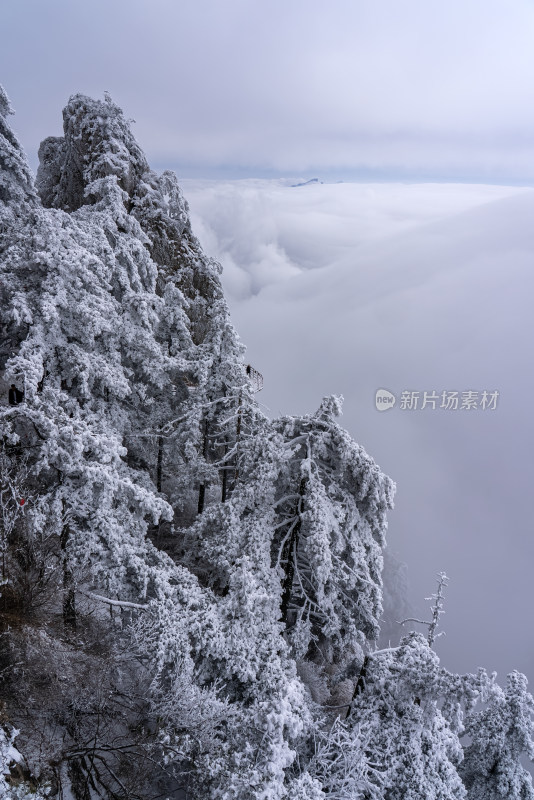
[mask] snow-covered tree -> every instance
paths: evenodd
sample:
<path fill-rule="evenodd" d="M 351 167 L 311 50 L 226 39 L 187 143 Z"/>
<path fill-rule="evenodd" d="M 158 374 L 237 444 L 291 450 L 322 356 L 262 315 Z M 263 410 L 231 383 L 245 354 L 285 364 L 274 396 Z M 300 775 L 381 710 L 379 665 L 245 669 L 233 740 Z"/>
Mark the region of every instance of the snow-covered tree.
<path fill-rule="evenodd" d="M 152 472 L 159 492 L 165 483 L 178 504 L 184 505 L 185 486 L 196 482 L 197 504 L 199 492 L 220 476 L 209 464 L 214 459 L 210 442 L 216 430 L 217 401 L 246 380 L 239 362 L 243 352 L 231 325 L 219 278 L 219 266 L 204 255 L 190 228 L 187 205 L 173 173 L 166 172 L 159 176 L 151 171 L 120 110 L 108 97 L 103 103 L 76 94 L 64 110 L 65 137 L 46 139 L 41 148 L 41 161 L 37 183 L 45 205 L 77 212 L 72 215 L 95 235 L 95 228 L 104 230 L 114 257 L 108 281 L 122 313 L 131 312 L 118 328 L 124 335 L 119 343 L 108 342 L 108 348 L 128 357 L 136 416 L 129 406 L 130 428 L 125 431 L 130 461 L 146 468 L 148 452 L 152 454 Z M 165 467 L 171 464 L 173 473 L 187 472 L 187 478 L 181 481 Z M 186 421 L 176 434 L 173 420 Z"/>
<path fill-rule="evenodd" d="M 534 796 L 531 775 L 522 763 L 522 757 L 527 756 L 530 760 L 534 759 L 534 701 L 527 689 L 527 680 L 524 675 L 515 671 L 508 676 L 506 689 L 495 686 L 486 707 L 469 716 L 466 726 L 468 740 L 460 773 L 467 789 L 468 800 L 531 800 Z"/>
<path fill-rule="evenodd" d="M 466 792 L 457 770 L 462 758 L 462 750 L 458 735 L 440 707 L 444 692 L 444 676 L 439 665 L 439 660 L 421 634 L 413 633 L 401 640 L 400 646 L 369 655 L 360 674 L 348 720 L 356 738 L 363 743 L 368 764 L 372 767 L 378 795 L 389 799 L 451 800 L 466 797 Z M 456 686 L 455 698 L 457 706 L 461 705 L 464 686 Z"/>
<path fill-rule="evenodd" d="M 16 770 L 23 761 L 22 756 L 16 748 L 14 742 L 20 731 L 12 729 L 8 732 L 0 724 L 0 797 L 4 800 L 43 800 L 48 792 L 41 792 L 28 781 L 16 776 Z"/>
<path fill-rule="evenodd" d="M 4 211 L 8 206 L 15 215 L 17 211 L 27 211 L 27 203 L 35 198 L 35 192 L 33 178 L 26 158 L 7 122 L 7 117 L 13 113 L 9 99 L 3 87 L 0 87 L 0 201 L 4 207 Z"/>
<path fill-rule="evenodd" d="M 340 400 L 328 397 L 314 416 L 282 418 L 271 423 L 257 414 L 249 423 L 240 445 L 239 463 L 240 474 L 247 477 L 237 483 L 228 504 L 213 507 L 187 533 L 186 546 L 198 553 L 198 562 L 207 565 L 205 580 L 219 592 L 227 588 L 233 566 L 243 552 L 251 556 L 278 598 L 279 616 L 298 657 L 316 658 L 326 663 L 361 654 L 366 641 L 377 638 L 381 608 L 382 549 L 385 543 L 386 511 L 392 506 L 393 485 L 372 460 L 337 423 L 334 418 L 340 411 Z"/>
<path fill-rule="evenodd" d="M 220 709 L 231 703 L 227 718 L 186 751 L 198 758 L 197 778 L 212 786 L 233 787 L 235 796 L 247 797 L 251 786 L 283 796 L 285 769 L 295 756 L 288 742 L 302 733 L 307 713 L 307 697 L 280 633 L 278 601 L 266 592 L 254 562 L 233 565 L 229 590 L 223 598 L 200 586 L 192 573 L 175 565 L 148 540 L 149 523 L 171 514 L 165 495 L 178 512 L 191 501 L 180 488 L 206 486 L 206 508 L 221 505 L 221 487 L 210 494 L 208 485 L 220 482 L 221 457 L 238 473 L 238 447 L 245 434 L 251 401 L 239 344 L 229 321 L 216 267 L 204 257 L 189 228 L 175 180 L 150 173 L 118 109 L 110 102 L 98 103 L 77 95 L 65 110 L 65 138 L 44 143 L 38 186 L 47 211 L 41 212 L 32 247 L 4 265 L 14 276 L 33 266 L 25 289 L 32 320 L 6 365 L 7 375 L 25 387 L 25 403 L 2 412 L 3 434 L 17 442 L 23 434 L 31 451 L 31 468 L 40 488 L 40 520 L 56 538 L 62 559 L 64 621 L 76 624 L 77 596 L 104 597 L 123 608 L 140 609 L 140 626 L 149 621 L 143 641 L 156 643 L 147 658 L 154 672 L 154 702 L 158 703 L 158 686 L 173 687 L 161 713 L 182 743 L 197 737 L 192 708 L 202 699 L 212 720 L 220 720 Z M 232 721 L 237 739 L 222 735 Z M 267 543 L 265 569 L 271 570 Z"/>
<path fill-rule="evenodd" d="M 392 505 L 394 486 L 367 454 L 335 420 L 341 412 L 341 398 L 325 398 L 316 414 L 305 417 L 282 418 L 273 424 L 282 439 L 285 451 L 277 481 L 275 502 L 276 512 L 271 551 L 273 563 L 280 572 L 282 585 L 281 614 L 291 639 L 301 655 L 333 661 L 360 654 L 365 643 L 378 637 L 382 602 L 381 588 L 382 550 L 385 545 L 386 513 Z"/>
<path fill-rule="evenodd" d="M 161 742 L 167 761 L 178 765 L 191 774 L 191 788 L 196 796 L 236 798 L 281 798 L 286 796 L 286 771 L 294 762 L 299 739 L 309 732 L 311 721 L 306 692 L 298 677 L 287 647 L 280 635 L 281 628 L 277 621 L 277 602 L 267 590 L 251 559 L 243 556 L 232 571 L 227 592 L 222 597 L 198 585 L 189 573 L 176 573 L 179 580 L 166 602 L 153 602 L 149 613 L 141 616 L 137 625 L 140 653 L 151 660 L 155 676 L 153 690 L 155 709 L 163 727 Z"/>
<path fill-rule="evenodd" d="M 3 263 L 7 278 L 6 308 L 11 314 L 20 295 L 25 323 L 6 366 L 6 376 L 24 387 L 26 403 L 3 414 L 6 436 L 23 434 L 31 440 L 33 466 L 48 499 L 48 525 L 55 527 L 67 560 L 87 571 L 87 576 L 109 592 L 141 597 L 149 590 L 145 556 L 148 525 L 173 514 L 161 495 L 166 495 L 178 511 L 188 502 L 179 488 L 207 480 L 208 460 L 203 440 L 207 406 L 224 393 L 219 386 L 245 382 L 240 346 L 230 324 L 217 272 L 190 232 L 186 205 L 174 178 L 168 174 L 158 177 L 151 172 L 119 109 L 109 100 L 99 102 L 75 95 L 64 110 L 65 138 L 44 141 L 37 183 L 44 203 L 57 209 L 42 213 L 34 196 L 30 198 L 39 212 L 29 251 L 25 232 L 12 225 L 12 235 L 19 238 L 20 251 L 10 248 Z M 165 427 L 180 417 L 190 420 L 170 441 L 164 437 Z M 210 479 L 219 481 L 218 470 L 211 467 Z M 189 391 L 186 378 L 197 385 L 196 391 Z M 189 435 L 196 424 L 196 441 Z M 22 274 L 29 276 L 20 288 Z"/>

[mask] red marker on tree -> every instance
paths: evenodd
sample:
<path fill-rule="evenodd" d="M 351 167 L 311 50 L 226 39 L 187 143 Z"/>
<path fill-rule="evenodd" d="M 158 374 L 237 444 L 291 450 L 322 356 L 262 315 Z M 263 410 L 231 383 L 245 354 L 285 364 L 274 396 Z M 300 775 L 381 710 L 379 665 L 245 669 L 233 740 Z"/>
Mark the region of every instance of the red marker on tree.
<path fill-rule="evenodd" d="M 23 506 L 24 505 L 26 501 L 25 498 L 21 498 L 20 501 L 20 506 Z"/>

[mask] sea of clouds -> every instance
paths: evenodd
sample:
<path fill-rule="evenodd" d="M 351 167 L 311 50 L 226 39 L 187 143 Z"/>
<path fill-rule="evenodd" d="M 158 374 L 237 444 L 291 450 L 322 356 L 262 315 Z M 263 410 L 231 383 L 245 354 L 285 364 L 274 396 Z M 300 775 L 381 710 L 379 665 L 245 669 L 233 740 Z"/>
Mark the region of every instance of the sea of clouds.
<path fill-rule="evenodd" d="M 532 460 L 534 424 L 534 370 L 532 365 L 534 274 L 534 190 L 502 186 L 435 184 L 311 184 L 295 187 L 292 180 L 186 181 L 181 182 L 191 209 L 193 227 L 207 252 L 223 263 L 223 281 L 236 327 L 248 347 L 248 360 L 265 375 L 265 388 L 258 397 L 271 414 L 312 412 L 326 393 L 344 394 L 343 424 L 397 483 L 396 507 L 390 516 L 389 540 L 392 551 L 408 564 L 412 602 L 423 614 L 438 570 L 445 570 L 451 578 L 443 624 L 447 634 L 437 645 L 447 667 L 465 672 L 483 665 L 502 674 L 516 668 L 534 676 L 534 644 L 531 633 L 533 536 L 532 523 Z M 422 392 L 478 391 L 479 405 L 483 390 L 500 392 L 496 409 L 402 409 L 401 392 Z M 375 409 L 376 389 L 386 388 L 397 396 L 395 408 L 381 413 Z"/>

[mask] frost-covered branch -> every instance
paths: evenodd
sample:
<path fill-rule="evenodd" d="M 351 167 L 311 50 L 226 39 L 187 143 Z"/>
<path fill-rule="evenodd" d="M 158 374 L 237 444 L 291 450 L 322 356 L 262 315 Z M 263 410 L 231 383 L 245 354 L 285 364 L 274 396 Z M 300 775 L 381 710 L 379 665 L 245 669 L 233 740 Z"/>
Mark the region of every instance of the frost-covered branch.
<path fill-rule="evenodd" d="M 126 608 L 132 608 L 142 610 L 147 610 L 148 606 L 128 601 L 117 600 L 109 598 L 90 592 L 78 589 L 78 592 L 89 599 L 105 603 L 111 606 Z"/>
<path fill-rule="evenodd" d="M 444 590 L 448 585 L 448 576 L 443 571 L 438 574 L 438 587 L 437 591 L 425 599 L 435 601 L 431 607 L 432 615 L 431 620 L 422 620 L 415 618 L 407 618 L 397 623 L 403 625 L 409 622 L 412 622 L 428 626 L 428 644 L 432 647 L 436 638 L 445 634 L 444 630 L 436 634 L 440 616 L 445 613 L 443 608 L 444 602 Z"/>

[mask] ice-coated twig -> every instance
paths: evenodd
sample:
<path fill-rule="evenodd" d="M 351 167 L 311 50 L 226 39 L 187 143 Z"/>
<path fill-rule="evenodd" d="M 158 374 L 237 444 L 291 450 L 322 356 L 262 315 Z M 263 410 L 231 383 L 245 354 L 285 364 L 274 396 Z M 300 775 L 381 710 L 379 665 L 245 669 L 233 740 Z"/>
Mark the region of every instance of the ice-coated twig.
<path fill-rule="evenodd" d="M 444 590 L 448 585 L 448 576 L 443 571 L 438 574 L 438 589 L 435 593 L 425 599 L 434 601 L 431 607 L 432 615 L 432 620 L 422 620 L 415 618 L 407 618 L 397 623 L 403 625 L 406 623 L 413 622 L 428 626 L 428 644 L 432 647 L 436 638 L 446 633 L 442 631 L 436 634 L 440 616 L 445 613 L 443 606 Z"/>

